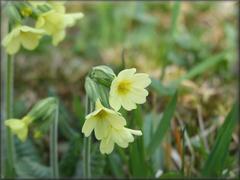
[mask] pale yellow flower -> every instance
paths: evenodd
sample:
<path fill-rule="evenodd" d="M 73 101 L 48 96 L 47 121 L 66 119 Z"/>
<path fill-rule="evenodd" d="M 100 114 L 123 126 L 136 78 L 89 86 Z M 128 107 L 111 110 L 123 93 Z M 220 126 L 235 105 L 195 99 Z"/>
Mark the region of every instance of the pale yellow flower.
<path fill-rule="evenodd" d="M 48 4 L 53 8 L 50 11 L 40 14 L 38 18 L 35 27 L 36 25 L 36 28 L 44 29 L 48 34 L 52 36 L 52 41 L 55 46 L 65 38 L 65 28 L 73 26 L 75 24 L 76 20 L 80 19 L 84 16 L 83 13 L 65 13 L 65 8 L 62 2 L 52 2 Z"/>
<path fill-rule="evenodd" d="M 101 103 L 99 99 L 96 102 L 96 106 L 95 111 L 86 116 L 86 119 L 82 129 L 82 131 L 85 135 L 87 137 L 90 135 L 93 130 L 94 130 L 96 138 L 99 140 L 107 136 L 109 130 L 110 132 L 112 126 L 113 127 L 116 129 L 122 129 L 122 127 L 126 125 L 126 120 L 122 117 L 120 113 L 104 107 Z"/>
<path fill-rule="evenodd" d="M 120 129 L 116 129 L 113 127 L 111 127 L 110 130 L 105 138 L 102 139 L 100 145 L 100 152 L 103 154 L 109 154 L 113 151 L 115 143 L 121 147 L 124 148 L 128 147 L 128 145 L 129 143 L 134 141 L 134 139 L 133 135 L 141 136 L 142 134 L 143 133 L 139 130 L 134 130 L 123 127 Z"/>
<path fill-rule="evenodd" d="M 38 46 L 39 42 L 39 40 L 45 32 L 44 30 L 37 29 L 27 26 L 17 26 L 3 39 L 2 44 L 5 47 L 8 54 L 15 54 L 20 49 L 21 45 L 25 48 L 29 50 L 33 50 L 34 49 Z"/>
<path fill-rule="evenodd" d="M 115 109 L 117 111 L 122 107 L 129 111 L 133 109 L 136 109 L 136 104 L 143 104 L 146 100 L 147 94 L 148 96 L 148 92 L 145 88 L 151 83 L 151 79 L 150 79 L 148 74 L 142 73 L 136 73 L 136 68 L 131 68 L 133 69 L 128 69 L 121 71 L 118 75 L 112 82 L 110 89 L 110 95 L 109 100 L 111 107 Z"/>
<path fill-rule="evenodd" d="M 24 142 L 26 140 L 28 132 L 28 127 L 31 122 L 32 122 L 32 118 L 28 116 L 25 116 L 22 120 L 18 119 L 10 119 L 5 121 L 4 124 L 11 129 L 11 132 L 17 136 L 20 140 Z"/>

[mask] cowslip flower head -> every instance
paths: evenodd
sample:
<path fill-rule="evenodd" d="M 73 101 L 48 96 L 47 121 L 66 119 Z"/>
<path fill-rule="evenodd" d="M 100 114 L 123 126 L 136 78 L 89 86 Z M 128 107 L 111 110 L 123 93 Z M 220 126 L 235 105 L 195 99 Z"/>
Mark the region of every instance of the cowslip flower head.
<path fill-rule="evenodd" d="M 121 106 L 125 109 L 129 111 L 133 109 L 136 109 L 136 104 L 143 104 L 146 100 L 147 94 L 148 96 L 148 92 L 145 88 L 151 83 L 151 79 L 150 79 L 148 74 L 142 73 L 136 73 L 136 69 L 134 68 L 130 68 L 132 69 L 126 69 L 120 72 L 116 78 L 112 81 L 110 89 L 110 96 L 109 98 L 110 106 L 117 111 L 121 108 Z"/>
<path fill-rule="evenodd" d="M 82 129 L 82 131 L 85 135 L 87 137 L 90 135 L 93 130 L 94 130 L 96 138 L 99 140 L 107 136 L 109 130 L 110 132 L 112 126 L 113 127 L 116 129 L 122 129 L 122 127 L 126 125 L 126 120 L 122 117 L 120 113 L 104 107 L 101 103 L 99 99 L 97 99 L 96 104 L 95 111 L 94 111 L 86 116 L 86 119 Z"/>
<path fill-rule="evenodd" d="M 65 33 L 65 28 L 73 26 L 75 24 L 76 20 L 80 19 L 84 16 L 83 13 L 65 13 L 65 9 L 64 4 L 63 2 L 50 2 L 49 5 L 50 5 L 52 9 L 50 11 L 40 14 L 38 18 L 35 27 L 36 25 L 36 28 L 44 29 L 48 34 L 52 36 L 52 42 L 55 46 L 59 44 L 65 37 L 66 31 Z"/>
<path fill-rule="evenodd" d="M 8 54 L 15 54 L 20 49 L 21 45 L 26 49 L 31 50 L 35 49 L 38 45 L 39 44 L 39 40 L 45 32 L 44 30 L 37 29 L 27 26 L 23 25 L 25 26 L 18 26 L 16 27 L 3 39 L 2 44 L 5 47 Z"/>
<path fill-rule="evenodd" d="M 12 133 L 15 134 L 23 143 L 26 140 L 28 132 L 28 127 L 30 123 L 31 123 L 33 119 L 29 116 L 25 116 L 22 120 L 18 119 L 12 119 L 6 120 L 4 124 L 11 129 Z"/>
<path fill-rule="evenodd" d="M 105 138 L 101 140 L 100 147 L 100 152 L 103 154 L 109 154 L 113 151 L 115 143 L 121 147 L 124 148 L 128 147 L 129 143 L 134 141 L 134 139 L 133 135 L 141 136 L 142 134 L 143 133 L 139 130 L 134 130 L 123 127 L 120 129 L 116 129 L 113 127 L 111 127 L 110 130 Z"/>

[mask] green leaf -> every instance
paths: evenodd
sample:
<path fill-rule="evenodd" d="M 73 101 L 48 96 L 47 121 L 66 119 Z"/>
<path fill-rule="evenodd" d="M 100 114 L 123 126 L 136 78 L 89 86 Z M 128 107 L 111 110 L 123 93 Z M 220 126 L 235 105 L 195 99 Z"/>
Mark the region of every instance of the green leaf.
<path fill-rule="evenodd" d="M 147 162 L 145 161 L 144 150 L 143 137 L 137 137 L 133 144 L 130 144 L 130 157 L 132 157 L 128 160 L 130 160 L 130 164 L 133 177 L 146 177 L 148 173 Z"/>
<path fill-rule="evenodd" d="M 28 158 L 33 160 L 36 161 L 40 161 L 40 156 L 38 151 L 36 147 L 30 139 L 28 139 L 24 142 L 22 142 L 16 138 L 15 140 L 16 156 L 17 159 L 20 159 L 24 157 L 28 157 Z"/>
<path fill-rule="evenodd" d="M 119 177 L 124 177 L 123 167 L 122 162 L 119 156 L 114 152 L 112 153 L 108 156 L 107 157 L 109 164 L 109 166 L 108 166 L 115 177 L 121 178 Z"/>
<path fill-rule="evenodd" d="M 17 161 L 16 166 L 16 174 L 21 178 L 49 178 L 50 176 L 50 171 L 49 167 L 43 165 L 39 163 L 34 161 L 27 157 L 24 157 Z"/>
<path fill-rule="evenodd" d="M 176 1 L 173 6 L 173 10 L 172 13 L 173 13 L 171 21 L 171 34 L 174 35 L 176 33 L 177 29 L 177 22 L 179 21 L 176 21 L 180 18 L 178 18 L 180 14 L 180 6 L 181 4 L 180 3 L 182 2 Z"/>
<path fill-rule="evenodd" d="M 148 147 L 148 153 L 149 155 L 153 153 L 159 145 L 163 139 L 164 136 L 169 129 L 170 128 L 170 124 L 172 117 L 173 117 L 176 106 L 177 100 L 177 91 L 167 106 L 165 111 L 164 112 L 163 116 L 156 130 Z"/>
<path fill-rule="evenodd" d="M 221 62 L 221 61 L 226 60 L 226 52 L 225 52 L 218 54 L 209 58 L 197 65 L 187 73 L 181 77 L 177 80 L 170 83 L 171 84 L 176 87 L 178 85 L 184 80 L 189 79 L 191 79 L 200 74 L 201 74 L 210 68 L 216 65 Z"/>
<path fill-rule="evenodd" d="M 82 145 L 80 137 L 76 137 L 78 138 L 73 138 L 69 144 L 69 148 L 65 154 L 64 154 L 59 167 L 61 176 L 65 177 L 69 177 L 73 175 L 74 175 L 77 165 L 80 156 L 81 150 Z"/>
<path fill-rule="evenodd" d="M 99 145 L 97 144 L 92 144 L 91 161 L 91 173 L 93 178 L 98 178 L 106 176 L 104 174 L 104 169 L 106 164 L 106 160 L 105 156 L 100 153 L 99 149 Z"/>
<path fill-rule="evenodd" d="M 139 137 L 134 137 L 136 138 L 134 142 L 133 143 L 129 145 L 130 155 L 131 158 L 129 160 L 130 163 L 129 163 L 132 175 L 135 177 L 146 177 L 148 173 L 147 163 L 145 157 L 144 138 L 143 136 Z M 143 115 L 142 110 L 140 106 L 138 106 L 133 112 L 133 120 L 132 118 L 133 125 L 133 129 L 142 129 L 143 123 Z"/>
<path fill-rule="evenodd" d="M 224 123 L 221 127 L 219 131 L 214 145 L 203 168 L 202 173 L 203 176 L 215 176 L 213 177 L 220 175 L 223 169 L 225 162 L 226 158 L 228 155 L 228 151 L 233 131 L 236 126 L 237 122 L 237 104 L 235 104 L 230 112 L 225 119 Z"/>

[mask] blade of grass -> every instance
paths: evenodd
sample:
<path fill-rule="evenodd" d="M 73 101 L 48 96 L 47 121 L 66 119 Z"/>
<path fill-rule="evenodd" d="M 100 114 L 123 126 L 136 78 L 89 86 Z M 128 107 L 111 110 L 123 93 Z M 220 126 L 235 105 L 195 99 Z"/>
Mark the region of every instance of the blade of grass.
<path fill-rule="evenodd" d="M 148 147 L 148 154 L 150 154 L 154 153 L 154 152 L 163 139 L 164 136 L 170 127 L 170 123 L 172 118 L 173 117 L 176 106 L 177 100 L 177 91 L 167 106 L 165 111 L 164 112 L 163 116 L 156 130 Z"/>
<path fill-rule="evenodd" d="M 145 154 L 144 141 L 144 137 L 142 136 L 140 137 L 136 137 L 136 141 L 130 146 L 130 159 L 129 157 L 132 175 L 135 177 L 146 177 L 148 173 L 147 171 L 148 169 L 146 165 L 147 165 L 145 159 Z M 133 120 L 135 127 L 142 129 L 143 124 L 142 111 L 140 106 L 137 106 L 139 107 L 135 110 L 134 111 L 133 116 Z"/>
<path fill-rule="evenodd" d="M 180 12 L 181 2 L 179 1 L 175 1 L 177 2 L 174 2 L 172 11 L 171 24 L 170 33 L 169 35 L 171 38 L 168 45 L 167 44 L 166 58 L 167 56 L 167 55 L 171 50 L 173 46 L 174 42 L 174 36 L 176 35 L 177 29 L 177 23 L 179 18 L 178 18 L 180 14 Z M 163 65 L 161 74 L 160 78 L 162 81 L 164 77 L 167 64 L 168 61 L 163 61 Z"/>
<path fill-rule="evenodd" d="M 210 68 L 216 65 L 225 59 L 227 53 L 225 52 L 218 54 L 214 56 L 210 57 L 204 61 L 197 65 L 187 73 L 175 81 L 170 82 L 170 84 L 176 87 L 177 86 L 184 80 L 189 79 L 191 79 L 200 74 L 201 74 Z"/>
<path fill-rule="evenodd" d="M 176 1 L 174 5 L 173 6 L 173 10 L 172 14 L 173 12 L 171 23 L 171 33 L 173 37 L 175 33 L 176 33 L 177 29 L 177 22 L 180 12 L 180 3 L 181 3 L 180 1 Z"/>
<path fill-rule="evenodd" d="M 221 127 L 217 136 L 215 143 L 211 152 L 203 168 L 202 173 L 203 176 L 213 176 L 215 177 L 219 175 L 223 169 L 224 163 L 228 154 L 228 151 L 231 140 L 232 134 L 237 122 L 237 104 L 235 104 L 230 112 L 225 119 L 224 123 Z"/>

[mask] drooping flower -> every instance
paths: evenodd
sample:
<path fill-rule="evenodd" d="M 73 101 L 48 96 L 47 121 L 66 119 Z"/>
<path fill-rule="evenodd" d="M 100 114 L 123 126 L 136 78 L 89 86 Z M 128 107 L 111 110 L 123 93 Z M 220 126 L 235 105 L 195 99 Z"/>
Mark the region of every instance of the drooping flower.
<path fill-rule="evenodd" d="M 29 50 L 33 50 L 34 49 L 38 46 L 39 42 L 39 40 L 45 32 L 44 30 L 37 29 L 27 26 L 23 25 L 25 26 L 18 26 L 16 27 L 3 39 L 2 44 L 5 47 L 8 54 L 15 54 L 20 49 L 21 45 L 25 48 Z"/>
<path fill-rule="evenodd" d="M 41 14 L 39 16 L 36 23 L 36 28 L 44 29 L 48 34 L 52 36 L 52 42 L 55 46 L 65 38 L 65 28 L 73 26 L 75 24 L 76 20 L 80 19 L 84 16 L 83 13 L 65 13 L 65 8 L 62 2 L 50 2 L 49 5 L 50 5 L 52 9 L 51 10 Z"/>
<path fill-rule="evenodd" d="M 6 120 L 4 124 L 11 129 L 12 133 L 15 134 L 23 143 L 26 140 L 28 132 L 28 127 L 30 123 L 31 123 L 33 119 L 29 116 L 25 116 L 22 120 L 20 119 L 12 119 Z"/>
<path fill-rule="evenodd" d="M 93 130 L 94 130 L 96 138 L 99 140 L 107 136 L 108 133 L 111 129 L 113 127 L 118 130 L 118 129 L 122 129 L 126 124 L 126 120 L 122 117 L 120 113 L 104 107 L 101 103 L 99 99 L 96 102 L 96 106 L 95 111 L 94 111 L 86 116 L 86 119 L 82 129 L 82 131 L 85 135 L 87 137 L 90 135 Z"/>
<path fill-rule="evenodd" d="M 117 111 L 122 107 L 129 111 L 133 109 L 136 109 L 136 104 L 143 104 L 146 100 L 147 94 L 148 96 L 148 92 L 145 88 L 151 83 L 151 79 L 150 79 L 148 74 L 142 73 L 136 73 L 136 68 L 131 68 L 133 69 L 126 69 L 120 72 L 116 78 L 112 81 L 110 89 L 110 95 L 109 100 L 111 107 L 115 109 Z"/>
<path fill-rule="evenodd" d="M 113 151 L 115 143 L 121 147 L 124 148 L 128 147 L 128 145 L 129 143 L 134 141 L 134 139 L 133 135 L 141 136 L 142 134 L 143 133 L 139 130 L 134 130 L 123 127 L 120 129 L 116 129 L 113 127 L 111 127 L 110 130 L 105 138 L 102 139 L 100 145 L 100 152 L 103 154 L 109 154 Z"/>

